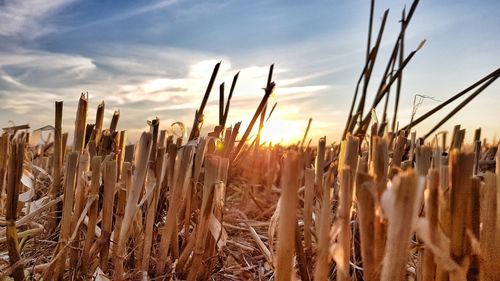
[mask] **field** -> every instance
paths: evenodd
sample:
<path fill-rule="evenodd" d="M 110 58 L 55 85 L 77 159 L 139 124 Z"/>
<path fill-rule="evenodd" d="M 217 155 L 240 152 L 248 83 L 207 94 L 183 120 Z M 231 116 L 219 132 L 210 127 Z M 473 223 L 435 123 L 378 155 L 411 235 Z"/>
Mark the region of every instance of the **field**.
<path fill-rule="evenodd" d="M 459 124 L 450 132 L 435 132 L 500 77 L 500 67 L 423 114 L 411 117 L 411 122 L 401 127 L 398 121 L 398 103 L 404 69 L 424 45 L 425 40 L 412 51 L 404 55 L 405 32 L 418 5 L 417 0 L 403 14 L 401 25 L 372 103 L 367 102 L 367 91 L 385 27 L 388 11 L 382 16 L 380 28 L 372 41 L 373 9 L 370 16 L 366 61 L 357 82 L 342 138 L 334 141 L 321 138 L 314 144 L 307 134 L 314 121 L 310 118 L 302 139 L 291 145 L 275 144 L 261 140 L 261 133 L 276 106 L 267 102 L 276 86 L 271 65 L 263 97 L 247 127 L 243 128 L 242 123 L 226 124 L 232 110 L 231 99 L 237 92 L 238 73 L 234 77 L 226 97 L 223 86 L 219 88 L 219 124 L 202 136 L 205 108 L 220 66 L 216 63 L 198 109 L 189 127 L 182 123 L 164 124 L 157 118 L 148 121 L 149 128 L 133 145 L 127 138 L 127 124 L 120 124 L 120 111 L 114 113 L 108 126 L 104 126 L 105 102 L 90 101 L 87 94 L 80 95 L 72 132 L 62 132 L 63 101 L 54 102 L 54 124 L 33 131 L 28 124 L 4 128 L 0 140 L 0 280 L 364 280 L 368 281 L 417 280 L 421 281 L 498 280 L 500 273 L 500 165 L 500 145 L 494 140 L 481 139 L 481 128 L 475 129 L 473 143 L 465 143 L 466 132 Z M 461 97 L 466 97 L 428 132 L 417 135 L 413 128 Z M 89 106 L 97 104 L 96 116 L 88 116 Z M 390 117 L 388 106 L 390 97 L 396 101 Z M 383 115 L 377 118 L 374 108 L 383 107 Z M 34 134 L 49 134 L 45 139 L 35 140 Z"/>

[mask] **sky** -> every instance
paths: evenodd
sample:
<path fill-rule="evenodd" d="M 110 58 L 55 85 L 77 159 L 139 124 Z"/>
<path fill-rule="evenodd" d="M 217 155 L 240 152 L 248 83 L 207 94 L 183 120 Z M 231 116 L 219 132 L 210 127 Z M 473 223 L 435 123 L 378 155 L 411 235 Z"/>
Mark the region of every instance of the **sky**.
<path fill-rule="evenodd" d="M 215 63 L 223 61 L 205 113 L 205 128 L 212 128 L 218 119 L 218 87 L 225 81 L 227 94 L 234 73 L 240 71 L 228 119 L 229 125 L 242 120 L 244 128 L 251 118 L 263 94 L 270 63 L 275 63 L 274 79 L 277 88 L 269 103 L 279 103 L 264 132 L 265 140 L 289 142 L 301 139 L 309 118 L 313 118 L 310 135 L 315 140 L 323 135 L 331 142 L 338 141 L 342 133 L 357 79 L 365 61 L 369 8 L 369 0 L 332 1 L 270 0 L 266 1 L 220 0 L 195 1 L 191 0 L 122 1 L 64 0 L 2 0 L 0 4 L 0 127 L 28 123 L 34 129 L 54 122 L 54 101 L 64 100 L 63 130 L 72 132 L 78 98 L 82 92 L 88 92 L 90 105 L 88 122 L 94 122 L 96 105 L 103 99 L 106 105 L 105 125 L 109 124 L 113 111 L 119 109 L 121 113 L 118 129 L 127 129 L 131 141 L 136 140 L 141 131 L 148 129 L 146 121 L 158 117 L 163 130 L 179 120 L 189 126 L 200 103 Z M 404 70 L 399 115 L 401 125 L 409 123 L 415 94 L 430 96 L 418 108 L 416 117 L 450 97 L 500 66 L 499 0 L 441 0 L 437 1 L 421 1 L 406 33 L 405 50 L 407 54 L 426 38 L 426 43 Z M 457 123 L 468 129 L 468 141 L 472 137 L 474 128 L 482 127 L 484 137 L 493 138 L 500 132 L 500 81 L 496 82 L 441 128 L 449 130 Z M 411 1 L 376 1 L 373 32 L 378 31 L 384 10 L 390 8 L 385 32 L 369 90 L 368 101 L 372 99 L 399 30 L 402 8 L 411 6 Z M 426 134 L 453 107 L 446 107 L 444 111 L 415 128 L 418 134 Z M 390 99 L 389 111 L 391 116 L 394 100 Z"/>

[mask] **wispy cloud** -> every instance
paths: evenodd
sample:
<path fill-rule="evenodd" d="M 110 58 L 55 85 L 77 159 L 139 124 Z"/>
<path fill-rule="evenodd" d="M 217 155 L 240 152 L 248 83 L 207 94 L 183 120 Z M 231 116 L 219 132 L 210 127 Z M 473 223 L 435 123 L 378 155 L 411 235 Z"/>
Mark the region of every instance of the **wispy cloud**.
<path fill-rule="evenodd" d="M 5 73 L 8 73 L 10 77 L 14 79 L 19 83 L 34 87 L 52 87 L 56 85 L 60 86 L 76 80 L 82 79 L 93 70 L 95 69 L 95 65 L 91 59 L 78 55 L 65 54 L 23 49 L 21 46 L 16 49 L 7 51 L 0 51 L 0 70 Z"/>
<path fill-rule="evenodd" d="M 95 27 L 101 25 L 113 23 L 122 21 L 148 13 L 168 8 L 172 6 L 178 2 L 177 0 L 162 0 L 160 1 L 155 1 L 154 3 L 142 6 L 125 11 L 126 12 L 117 13 L 113 15 L 81 25 L 68 27 L 62 29 L 61 32 L 75 31 L 73 30 Z"/>
<path fill-rule="evenodd" d="M 14 78 L 6 74 L 0 76 L 1 77 L 3 81 L 7 82 L 12 85 L 16 87 L 23 88 L 24 88 L 24 85 L 18 81 Z"/>
<path fill-rule="evenodd" d="M 2 23 L 0 26 L 0 36 L 8 37 L 16 39 L 20 39 L 31 40 L 53 31 L 54 27 L 47 19 L 75 0 L 25 0 L 21 1 L 11 0 L 8 0 L 0 2 L 0 22 Z"/>

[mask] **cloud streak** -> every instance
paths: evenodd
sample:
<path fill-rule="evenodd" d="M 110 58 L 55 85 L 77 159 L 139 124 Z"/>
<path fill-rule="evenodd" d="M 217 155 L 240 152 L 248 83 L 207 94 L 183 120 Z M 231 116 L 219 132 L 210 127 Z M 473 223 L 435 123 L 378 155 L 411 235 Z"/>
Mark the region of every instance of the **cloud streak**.
<path fill-rule="evenodd" d="M 155 11 L 156 12 L 168 8 L 172 6 L 178 2 L 177 0 L 164 0 L 160 1 L 156 1 L 152 4 L 145 5 L 140 7 L 128 10 L 124 12 L 115 14 L 111 16 L 93 21 L 79 26 L 68 27 L 61 29 L 61 32 L 67 32 L 74 31 L 80 29 L 92 28 L 101 25 L 120 22 L 125 20 L 145 14 Z"/>
<path fill-rule="evenodd" d="M 21 1 L 11 0 L 1 1 L 0 10 L 0 36 L 17 39 L 33 40 L 54 30 L 55 26 L 46 20 L 50 17 L 55 14 L 63 8 L 75 0 L 25 0 Z"/>

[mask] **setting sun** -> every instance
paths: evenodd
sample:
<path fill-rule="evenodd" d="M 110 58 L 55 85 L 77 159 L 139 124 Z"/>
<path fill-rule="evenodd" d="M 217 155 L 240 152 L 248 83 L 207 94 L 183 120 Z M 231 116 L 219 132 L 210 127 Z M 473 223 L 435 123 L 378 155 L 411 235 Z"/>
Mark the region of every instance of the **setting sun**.
<path fill-rule="evenodd" d="M 297 141 L 301 139 L 304 130 L 303 126 L 304 126 L 303 122 L 292 121 L 284 119 L 275 119 L 269 121 L 263 129 L 261 136 L 261 142 L 271 142 L 274 144 L 280 143 L 287 144 L 295 143 Z"/>

